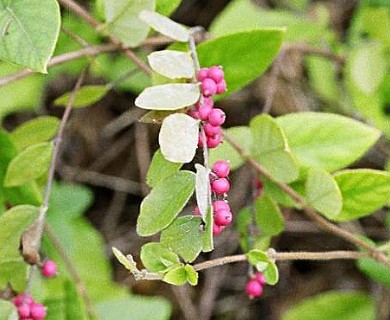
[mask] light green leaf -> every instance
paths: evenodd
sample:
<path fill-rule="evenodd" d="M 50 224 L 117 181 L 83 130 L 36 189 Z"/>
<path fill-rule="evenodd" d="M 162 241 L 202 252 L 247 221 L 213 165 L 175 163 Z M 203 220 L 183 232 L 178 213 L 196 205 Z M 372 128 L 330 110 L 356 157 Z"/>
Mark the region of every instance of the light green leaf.
<path fill-rule="evenodd" d="M 103 98 L 107 93 L 110 88 L 106 85 L 87 85 L 80 88 L 77 92 L 72 107 L 75 108 L 81 108 L 89 106 L 97 102 Z M 70 99 L 72 92 L 68 92 L 57 98 L 54 102 L 55 105 L 60 106 L 66 107 Z"/>
<path fill-rule="evenodd" d="M 142 246 L 141 251 L 141 259 L 143 264 L 148 271 L 155 272 L 163 272 L 175 266 L 180 266 L 181 264 L 179 258 L 176 254 L 160 243 L 151 242 Z"/>
<path fill-rule="evenodd" d="M 279 234 L 283 231 L 285 227 L 283 215 L 278 206 L 271 198 L 265 195 L 265 196 L 258 197 L 255 203 L 255 218 L 257 225 L 260 229 L 262 235 L 270 236 L 274 236 Z"/>
<path fill-rule="evenodd" d="M 113 253 L 119 262 L 128 270 L 133 273 L 138 271 L 136 264 L 131 255 L 127 256 L 124 255 L 121 251 L 114 247 L 112 249 Z"/>
<path fill-rule="evenodd" d="M 269 263 L 267 267 L 264 271 L 263 274 L 266 281 L 268 285 L 276 285 L 279 280 L 279 273 L 278 269 L 276 265 L 273 261 L 269 261 Z"/>
<path fill-rule="evenodd" d="M 9 165 L 6 174 L 4 184 L 6 187 L 10 187 L 19 186 L 25 183 L 33 180 L 42 176 L 48 170 L 52 155 L 53 149 L 53 143 L 45 142 L 28 147 L 14 158 Z"/>
<path fill-rule="evenodd" d="M 357 263 L 359 270 L 366 274 L 368 276 L 376 282 L 384 285 L 388 288 L 390 288 L 390 272 L 388 268 L 384 265 L 374 260 L 369 258 L 364 258 L 366 259 L 359 259 Z"/>
<path fill-rule="evenodd" d="M 199 122 L 186 114 L 176 113 L 165 118 L 161 127 L 159 135 L 159 142 L 162 155 L 169 161 L 177 163 L 187 163 L 192 161 L 195 155 L 198 143 L 199 131 Z"/>
<path fill-rule="evenodd" d="M 389 203 L 390 199 L 390 173 L 375 170 L 365 169 L 358 169 L 356 170 L 347 170 L 341 171 L 335 174 L 334 177 L 341 191 L 343 200 L 343 205 L 341 213 L 334 219 L 338 221 L 347 221 L 359 218 L 370 214 Z"/>
<path fill-rule="evenodd" d="M 161 181 L 165 178 L 178 171 L 182 167 L 183 163 L 176 163 L 166 160 L 162 154 L 160 148 L 155 153 L 152 159 L 147 175 L 146 179 L 149 186 L 154 187 Z"/>
<path fill-rule="evenodd" d="M 341 211 L 343 203 L 342 198 L 341 192 L 337 184 L 332 175 L 323 169 L 315 169 L 310 169 L 306 183 L 306 199 L 309 205 L 314 209 L 326 216 L 327 218 L 332 219 L 338 216 Z"/>
<path fill-rule="evenodd" d="M 148 112 L 143 116 L 141 117 L 139 121 L 143 123 L 150 123 L 157 124 L 161 124 L 165 118 L 174 113 L 180 112 L 182 110 L 168 111 L 163 111 L 153 110 Z"/>
<path fill-rule="evenodd" d="M 190 262 L 194 261 L 202 250 L 202 238 L 201 240 L 202 233 L 200 228 L 202 223 L 200 217 L 194 216 L 183 216 L 177 218 L 172 224 L 162 231 L 160 240 L 163 245 L 167 247 L 174 252 L 181 256 L 186 262 Z"/>
<path fill-rule="evenodd" d="M 210 205 L 206 214 L 204 232 L 202 236 L 202 242 L 203 246 L 202 251 L 205 252 L 211 252 L 214 248 L 213 226 L 214 222 L 213 214 L 213 210 L 211 206 Z"/>
<path fill-rule="evenodd" d="M 348 291 L 330 291 L 311 297 L 295 305 L 282 316 L 281 320 L 329 320 L 333 319 L 344 320 L 372 320 L 376 319 L 375 314 L 375 308 L 374 303 L 370 297 L 363 293 Z"/>
<path fill-rule="evenodd" d="M 16 307 L 10 302 L 4 300 L 0 300 L 0 320 L 17 320 L 19 319 Z"/>
<path fill-rule="evenodd" d="M 139 18 L 146 23 L 155 30 L 160 33 L 177 41 L 183 42 L 187 42 L 189 39 L 189 33 L 188 29 L 181 25 L 175 22 L 169 18 L 158 13 L 151 11 L 145 10 L 140 13 Z"/>
<path fill-rule="evenodd" d="M 193 77 L 195 72 L 194 67 L 193 61 L 189 52 L 185 52 L 169 50 L 163 50 L 161 51 L 156 51 L 148 55 L 148 61 L 152 69 L 158 73 L 170 79 L 174 79 L 185 78 L 189 79 Z"/>
<path fill-rule="evenodd" d="M 193 266 L 187 264 L 184 268 L 185 268 L 187 275 L 187 281 L 191 284 L 189 285 L 196 286 L 198 283 L 198 274 L 193 267 Z"/>
<path fill-rule="evenodd" d="M 53 0 L 30 0 L 27 2 L 11 0 L 0 0 L 0 28 L 2 32 L 0 44 L 0 59 L 14 63 L 42 73 L 47 73 L 47 64 L 53 53 L 58 36 L 60 27 L 60 9 L 57 1 Z"/>
<path fill-rule="evenodd" d="M 31 120 L 24 123 L 15 129 L 10 135 L 12 141 L 17 148 L 17 149 L 21 150 L 32 145 L 47 141 L 53 138 L 57 131 L 60 122 L 58 118 L 50 116 L 43 116 Z"/>
<path fill-rule="evenodd" d="M 139 95 L 135 101 L 135 104 L 137 107 L 149 110 L 175 110 L 183 108 L 192 105 L 198 101 L 200 96 L 200 89 L 198 84 L 182 83 L 177 83 L 175 84 L 167 84 L 155 86 L 147 88 Z"/>
<path fill-rule="evenodd" d="M 188 171 L 181 171 L 169 176 L 160 182 L 142 202 L 137 223 L 137 233 L 142 236 L 147 236 L 152 235 L 169 226 L 184 207 L 194 192 L 195 184 L 195 174 Z"/>
<path fill-rule="evenodd" d="M 247 253 L 247 258 L 249 263 L 255 267 L 259 272 L 263 272 L 267 269 L 270 262 L 268 257 L 266 253 L 260 250 L 252 250 Z"/>
<path fill-rule="evenodd" d="M 261 75 L 268 67 L 278 52 L 282 42 L 283 30 L 268 30 L 256 30 L 238 33 L 217 38 L 203 43 L 197 46 L 198 54 L 201 66 L 207 67 L 215 65 L 222 65 L 224 71 L 227 84 L 229 90 L 222 97 L 229 95 L 250 83 Z"/>
<path fill-rule="evenodd" d="M 183 0 L 156 0 L 156 12 L 157 12 L 165 16 L 169 16 L 175 11 L 182 1 Z"/>
<path fill-rule="evenodd" d="M 210 180 L 210 176 L 211 170 L 197 163 L 195 164 L 196 172 L 196 177 L 195 188 L 197 205 L 200 211 L 203 221 L 206 221 L 206 217 L 209 206 L 209 199 L 211 199 Z"/>
<path fill-rule="evenodd" d="M 183 285 L 187 282 L 187 271 L 184 266 L 179 266 L 181 267 L 177 267 L 171 270 L 164 275 L 163 281 L 168 283 L 174 285 L 178 286 Z"/>
<path fill-rule="evenodd" d="M 273 182 L 269 180 L 262 176 L 261 179 L 263 183 L 264 187 L 264 194 L 268 196 L 278 203 L 279 204 L 284 207 L 291 208 L 299 208 L 300 206 L 299 204 L 295 203 L 295 201 L 283 191 Z"/>
<path fill-rule="evenodd" d="M 120 40 L 123 44 L 125 46 L 135 47 L 142 43 L 147 37 L 149 30 L 149 26 L 139 18 L 139 15 L 142 10 L 154 10 L 154 0 L 104 0 L 105 5 L 106 27 L 108 32 Z"/>
<path fill-rule="evenodd" d="M 349 118 L 334 114 L 310 112 L 300 112 L 291 114 L 277 118 L 279 124 L 283 130 L 287 138 L 290 148 L 300 164 L 309 167 L 320 167 L 329 171 L 333 171 L 347 166 L 358 159 L 377 141 L 380 136 L 380 132 L 374 128 Z"/>
<path fill-rule="evenodd" d="M 209 161 L 211 166 L 217 161 L 221 160 L 225 160 L 230 161 L 231 170 L 237 169 L 244 164 L 245 161 L 241 155 L 227 142 L 220 144 L 217 148 L 209 150 Z M 252 137 L 251 132 L 249 128 L 245 126 L 241 126 L 239 127 L 234 127 L 224 130 L 224 133 L 245 151 L 246 155 L 250 155 L 250 150 L 252 143 Z"/>
<path fill-rule="evenodd" d="M 268 172 L 274 179 L 285 182 L 291 182 L 298 178 L 299 171 L 294 159 L 289 149 L 286 139 L 282 130 L 274 119 L 268 115 L 261 115 L 251 119 L 250 126 L 253 138 L 252 149 L 252 155 Z"/>

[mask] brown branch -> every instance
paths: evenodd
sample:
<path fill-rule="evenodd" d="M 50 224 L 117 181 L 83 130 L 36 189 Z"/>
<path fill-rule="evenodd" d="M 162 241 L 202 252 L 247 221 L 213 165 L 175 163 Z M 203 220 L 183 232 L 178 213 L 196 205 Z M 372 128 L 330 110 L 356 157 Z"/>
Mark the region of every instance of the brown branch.
<path fill-rule="evenodd" d="M 319 48 L 316 48 L 306 44 L 300 43 L 294 43 L 290 44 L 284 44 L 282 48 L 282 50 L 287 51 L 299 51 L 304 54 L 309 55 L 321 56 L 327 58 L 336 62 L 340 64 L 345 64 L 346 62 L 346 57 L 344 56 L 338 55 L 328 50 Z"/>
<path fill-rule="evenodd" d="M 304 198 L 288 185 L 273 179 L 269 173 L 254 159 L 246 154 L 244 150 L 232 139 L 228 135 L 224 134 L 225 139 L 246 161 L 250 165 L 260 174 L 261 174 L 274 183 L 284 192 L 291 197 L 294 201 L 302 206 L 305 214 L 311 219 L 317 223 L 318 227 L 343 239 L 351 243 L 368 251 L 370 257 L 385 265 L 390 269 L 390 262 L 386 256 L 378 249 L 372 246 L 359 237 L 330 222 L 318 214 L 311 208 L 307 204 Z"/>

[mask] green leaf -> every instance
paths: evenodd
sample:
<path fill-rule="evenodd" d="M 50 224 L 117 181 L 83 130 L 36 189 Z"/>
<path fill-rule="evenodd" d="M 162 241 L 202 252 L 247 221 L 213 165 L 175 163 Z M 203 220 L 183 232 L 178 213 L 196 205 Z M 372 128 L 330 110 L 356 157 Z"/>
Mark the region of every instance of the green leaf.
<path fill-rule="evenodd" d="M 187 276 L 188 278 L 187 271 L 184 266 L 179 266 L 181 267 L 177 267 L 171 270 L 164 275 L 163 281 L 168 283 L 174 285 L 178 286 L 183 285 L 187 282 Z"/>
<path fill-rule="evenodd" d="M 262 176 L 261 179 L 264 186 L 264 194 L 268 196 L 278 203 L 279 204 L 284 207 L 291 208 L 298 208 L 301 206 L 297 204 L 296 204 L 294 200 L 283 191 L 273 182 L 269 180 Z"/>
<path fill-rule="evenodd" d="M 143 123 L 150 123 L 157 124 L 161 124 L 165 118 L 172 114 L 179 112 L 180 112 L 180 110 L 176 111 L 163 111 L 153 110 L 148 112 L 143 116 L 141 117 L 139 121 Z"/>
<path fill-rule="evenodd" d="M 263 272 L 267 269 L 270 262 L 268 257 L 266 253 L 260 250 L 252 250 L 247 253 L 247 258 L 249 263 L 255 267 L 259 272 Z"/>
<path fill-rule="evenodd" d="M 53 53 L 58 36 L 60 27 L 60 12 L 58 2 L 54 0 L 31 0 L 27 2 L 23 2 L 12 0 L 1 0 L 0 3 L 0 24 L 3 34 L 0 43 L 0 59 L 14 63 L 42 73 L 47 73 L 47 64 Z"/>
<path fill-rule="evenodd" d="M 185 268 L 187 275 L 187 280 L 192 286 L 196 286 L 198 282 L 198 274 L 193 267 L 193 266 L 187 264 L 184 268 Z"/>
<path fill-rule="evenodd" d="M 268 172 L 274 179 L 285 182 L 291 182 L 298 178 L 299 171 L 294 159 L 289 149 L 286 139 L 282 130 L 274 119 L 268 115 L 261 115 L 251 119 L 250 126 L 253 138 L 252 149 L 252 155 Z"/>
<path fill-rule="evenodd" d="M 24 123 L 15 129 L 10 135 L 12 141 L 17 148 L 17 149 L 21 150 L 32 145 L 47 141 L 53 138 L 57 131 L 60 122 L 58 118 L 50 116 L 43 116 L 31 120 Z"/>
<path fill-rule="evenodd" d="M 363 293 L 348 291 L 329 291 L 307 299 L 295 305 L 282 316 L 281 320 L 328 320 L 332 319 L 347 320 L 375 320 L 375 308 L 374 303 L 370 297 Z"/>
<path fill-rule="evenodd" d="M 152 11 L 144 10 L 139 15 L 140 19 L 146 23 L 155 30 L 160 33 L 177 41 L 183 42 L 187 42 L 189 39 L 189 31 L 183 26 L 175 22 L 169 18 L 158 13 Z"/>
<path fill-rule="evenodd" d="M 198 146 L 199 128 L 199 122 L 186 114 L 176 113 L 165 118 L 161 127 L 159 135 L 159 141 L 161 152 L 165 158 L 169 161 L 177 163 L 187 163 L 192 161 L 195 155 Z"/>
<path fill-rule="evenodd" d="M 173 84 L 167 84 L 155 86 L 147 88 L 139 95 L 135 101 L 137 107 L 149 110 L 175 110 L 183 108 L 192 105 L 198 101 L 200 96 L 200 90 L 198 84 L 183 83 L 177 83 Z"/>
<path fill-rule="evenodd" d="M 179 0 L 156 0 L 156 12 L 157 12 L 165 16 L 170 16 L 177 8 L 181 3 L 183 1 Z"/>
<path fill-rule="evenodd" d="M 194 173 L 187 171 L 181 171 L 169 176 L 159 183 L 141 203 L 140 214 L 137 223 L 137 233 L 142 236 L 147 236 L 152 235 L 169 226 L 184 207 L 194 192 L 195 182 L 195 177 Z"/>
<path fill-rule="evenodd" d="M 197 205 L 201 214 L 203 221 L 206 221 L 206 216 L 210 205 L 208 200 L 211 199 L 210 180 L 210 176 L 211 170 L 197 163 L 195 166 L 196 170 L 195 189 Z"/>
<path fill-rule="evenodd" d="M 263 274 L 266 281 L 268 285 L 276 285 L 279 280 L 279 273 L 278 269 L 276 265 L 273 261 L 269 261 L 269 263 L 267 267 L 268 268 L 264 270 Z"/>
<path fill-rule="evenodd" d="M 141 1 L 137 0 L 104 0 L 105 6 L 106 28 L 109 33 L 119 39 L 123 44 L 125 46 L 135 47 L 142 43 L 147 37 L 149 30 L 149 26 L 139 18 L 139 15 L 142 10 L 154 10 L 154 0 L 145 0 Z"/>
<path fill-rule="evenodd" d="M 358 169 L 356 170 L 347 170 L 341 171 L 335 174 L 334 177 L 341 191 L 343 200 L 343 205 L 341 213 L 334 219 L 338 221 L 347 221 L 359 218 L 370 214 L 389 203 L 390 199 L 390 173 L 375 170 L 365 169 Z"/>
<path fill-rule="evenodd" d="M 388 268 L 382 264 L 374 260 L 369 258 L 364 258 L 366 259 L 359 259 L 357 263 L 359 270 L 366 274 L 368 276 L 376 282 L 384 285 L 389 288 L 390 288 L 390 272 Z"/>
<path fill-rule="evenodd" d="M 146 178 L 147 182 L 150 187 L 154 187 L 165 178 L 175 173 L 182 167 L 183 163 L 176 163 L 166 160 L 162 154 L 159 148 L 155 153 L 152 159 Z"/>
<path fill-rule="evenodd" d="M 0 300 L 0 320 L 17 320 L 19 319 L 16 307 L 10 302 L 4 300 Z"/>
<path fill-rule="evenodd" d="M 185 52 L 169 50 L 163 50 L 161 51 L 156 51 L 148 55 L 148 61 L 152 69 L 156 72 L 170 79 L 177 79 L 184 78 L 191 79 L 195 73 L 193 61 L 189 52 Z"/>
<path fill-rule="evenodd" d="M 314 209 L 326 216 L 327 218 L 332 219 L 340 214 L 343 204 L 341 192 L 336 182 L 332 176 L 326 171 L 322 169 L 315 169 L 310 169 L 306 183 L 306 199 L 309 205 Z"/>
<path fill-rule="evenodd" d="M 141 259 L 143 264 L 148 271 L 155 272 L 164 272 L 169 269 L 175 266 L 180 266 L 181 264 L 178 256 L 173 252 L 160 243 L 151 242 L 142 246 L 141 251 Z"/>
<path fill-rule="evenodd" d="M 194 216 L 183 216 L 177 218 L 172 224 L 162 231 L 160 240 L 162 244 L 168 248 L 182 257 L 186 262 L 190 262 L 194 261 L 202 250 L 202 238 L 201 240 L 202 233 L 200 228 L 202 223 L 200 217 Z"/>
<path fill-rule="evenodd" d="M 255 216 L 256 222 L 261 231 L 262 235 L 270 236 L 274 236 L 279 234 L 283 231 L 285 227 L 283 215 L 278 206 L 270 197 L 266 196 L 258 197 L 255 203 Z"/>
<path fill-rule="evenodd" d="M 45 142 L 28 147 L 14 158 L 9 165 L 6 174 L 4 184 L 7 187 L 19 186 L 25 183 L 33 180 L 42 176 L 48 170 L 52 155 L 53 149 L 53 143 Z"/>
<path fill-rule="evenodd" d="M 205 252 L 211 252 L 214 248 L 213 226 L 214 222 L 213 214 L 213 210 L 211 206 L 210 205 L 206 214 L 204 232 L 202 236 L 202 247 L 203 245 L 202 251 Z"/>
<path fill-rule="evenodd" d="M 80 88 L 77 92 L 72 107 L 75 108 L 81 108 L 89 106 L 99 101 L 106 95 L 110 88 L 106 85 L 87 85 Z M 59 97 L 54 101 L 54 105 L 66 107 L 70 99 L 72 92 L 68 92 Z"/>
<path fill-rule="evenodd" d="M 380 136 L 380 132 L 374 128 L 349 118 L 334 114 L 310 112 L 300 112 L 291 114 L 277 118 L 279 124 L 283 130 L 286 136 L 292 151 L 301 165 L 309 167 L 313 166 L 323 168 L 329 171 L 333 171 L 347 166 L 358 159 L 377 141 Z"/>
<path fill-rule="evenodd" d="M 216 161 L 223 160 L 230 161 L 231 170 L 237 169 L 244 164 L 245 160 L 228 142 L 224 143 L 220 144 L 217 148 L 209 150 L 209 161 L 211 167 Z M 224 130 L 224 134 L 225 134 L 243 149 L 247 156 L 249 155 L 252 142 L 252 137 L 251 132 L 249 128 L 244 126 L 234 127 Z"/>
<path fill-rule="evenodd" d="M 268 67 L 278 52 L 282 42 L 283 30 L 255 30 L 253 31 L 243 32 L 225 36 L 205 42 L 197 46 L 199 59 L 202 66 L 207 67 L 214 65 L 222 65 L 228 87 L 228 92 L 223 95 L 223 97 L 229 95 L 250 83 L 261 75 Z"/>

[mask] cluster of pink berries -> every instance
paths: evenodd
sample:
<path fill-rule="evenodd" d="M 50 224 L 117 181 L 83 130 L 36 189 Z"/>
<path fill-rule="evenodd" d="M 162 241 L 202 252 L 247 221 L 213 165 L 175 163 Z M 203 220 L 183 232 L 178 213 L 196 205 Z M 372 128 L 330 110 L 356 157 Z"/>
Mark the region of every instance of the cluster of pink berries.
<path fill-rule="evenodd" d="M 37 303 L 30 295 L 20 294 L 13 300 L 13 303 L 18 310 L 19 320 L 43 320 L 46 316 L 46 308 L 43 304 Z M 46 260 L 43 264 L 41 268 L 41 274 L 46 278 L 51 278 L 57 275 L 57 265 L 54 261 Z"/>
<path fill-rule="evenodd" d="M 214 103 L 211 97 L 216 94 L 223 94 L 226 90 L 226 82 L 224 79 L 224 73 L 221 67 L 217 66 L 212 66 L 214 67 L 200 69 L 197 75 L 197 79 L 201 82 L 202 95 L 199 101 L 195 104 L 195 108 L 188 111 L 188 114 L 194 118 L 202 121 L 202 126 L 206 136 L 207 148 L 216 148 L 222 141 L 222 133 L 221 126 L 225 121 L 226 115 L 220 108 L 214 108 Z M 203 148 L 203 141 L 201 136 L 199 136 L 198 146 Z"/>
<path fill-rule="evenodd" d="M 259 297 L 263 294 L 263 286 L 266 285 L 266 281 L 262 273 L 255 273 L 247 283 L 245 287 L 245 290 L 250 299 L 253 299 Z"/>

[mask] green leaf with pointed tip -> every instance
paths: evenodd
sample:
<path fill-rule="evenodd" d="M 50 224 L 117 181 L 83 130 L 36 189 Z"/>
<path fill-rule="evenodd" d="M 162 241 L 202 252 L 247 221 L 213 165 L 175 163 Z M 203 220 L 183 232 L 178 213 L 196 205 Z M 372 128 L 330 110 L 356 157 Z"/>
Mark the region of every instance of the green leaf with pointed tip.
<path fill-rule="evenodd" d="M 185 268 L 187 275 L 187 280 L 190 285 L 195 286 L 197 285 L 198 281 L 198 274 L 193 267 L 193 266 L 187 264 L 184 268 Z"/>
<path fill-rule="evenodd" d="M 162 231 L 160 240 L 162 244 L 168 248 L 182 257 L 186 262 L 190 262 L 194 261 L 202 250 L 202 234 L 200 227 L 202 222 L 200 217 L 196 216 L 183 216 L 178 218 L 168 227 Z"/>
<path fill-rule="evenodd" d="M 54 137 L 58 129 L 60 121 L 58 118 L 50 116 L 43 116 L 31 120 L 24 123 L 15 129 L 10 135 L 12 141 L 17 148 L 17 149 L 21 150 L 32 145 L 47 141 Z"/>
<path fill-rule="evenodd" d="M 276 121 L 270 115 L 260 115 L 252 119 L 250 123 L 250 128 L 253 136 L 252 149 L 252 155 L 274 179 L 284 182 L 291 182 L 298 178 L 299 173 L 298 168 L 288 146 L 284 133 Z"/>
<path fill-rule="evenodd" d="M 91 105 L 97 102 L 103 98 L 107 93 L 109 91 L 109 87 L 106 85 L 87 85 L 80 88 L 77 92 L 75 96 L 74 102 L 72 106 L 74 108 L 83 108 Z M 54 105 L 66 107 L 70 99 L 72 92 L 68 92 L 57 98 L 54 102 Z"/>
<path fill-rule="evenodd" d="M 360 158 L 380 138 L 380 132 L 376 129 L 368 126 L 355 120 L 342 116 L 334 114 L 314 112 L 301 112 L 291 114 L 277 118 L 277 121 L 283 130 L 287 138 L 291 150 L 297 159 L 300 165 L 307 167 L 319 167 L 331 171 L 343 168 Z"/>
<path fill-rule="evenodd" d="M 4 300 L 0 300 L 0 320 L 17 320 L 19 319 L 17 310 L 15 306 L 10 302 Z"/>
<path fill-rule="evenodd" d="M 53 143 L 44 142 L 44 143 L 36 144 L 25 149 L 12 160 L 8 167 L 5 178 L 4 183 L 5 187 L 12 187 L 19 186 L 25 183 L 36 179 L 42 176 L 46 172 L 48 171 L 52 155 L 53 149 Z"/>
<path fill-rule="evenodd" d="M 327 217 L 327 218 L 332 219 L 336 217 L 340 214 L 343 204 L 341 192 L 337 184 L 332 175 L 323 169 L 315 169 L 310 169 L 306 183 L 306 199 L 308 203 L 311 207 Z"/>
<path fill-rule="evenodd" d="M 355 170 L 347 170 L 341 171 L 335 174 L 334 177 L 341 191 L 343 199 L 343 205 L 341 213 L 333 220 L 340 221 L 348 221 L 368 215 L 379 209 L 389 203 L 390 199 L 390 173 L 376 170 L 364 169 L 357 169 Z"/>
<path fill-rule="evenodd" d="M 142 236 L 147 236 L 152 235 L 168 227 L 185 206 L 192 195 L 195 187 L 195 177 L 194 173 L 187 171 L 181 171 L 169 176 L 160 182 L 142 202 L 137 223 L 137 233 Z"/>
<path fill-rule="evenodd" d="M 60 9 L 57 1 L 53 0 L 30 0 L 28 1 L 0 0 L 0 28 L 2 31 L 0 45 L 0 59 L 43 73 L 47 73 L 47 64 L 53 53 L 60 29 Z"/>
<path fill-rule="evenodd" d="M 329 291 L 306 299 L 295 305 L 282 316 L 280 320 L 329 320 L 333 319 L 346 320 L 372 320 L 376 319 L 375 312 L 375 306 L 373 300 L 367 294 L 358 292 L 348 291 Z"/>
<path fill-rule="evenodd" d="M 179 258 L 176 254 L 160 243 L 151 242 L 146 244 L 142 246 L 141 251 L 141 260 L 146 269 L 152 272 L 163 272 L 175 266 L 181 266 Z"/>
<path fill-rule="evenodd" d="M 255 218 L 257 225 L 260 229 L 262 235 L 270 236 L 274 236 L 279 234 L 283 231 L 285 227 L 283 215 L 278 206 L 277 203 L 268 196 L 264 196 L 258 197 L 255 203 Z"/>
<path fill-rule="evenodd" d="M 143 1 L 135 0 L 104 0 L 106 22 L 105 29 L 112 35 L 121 41 L 124 46 L 136 47 L 146 39 L 149 31 L 149 26 L 139 18 L 139 15 L 142 10 L 154 10 L 155 5 L 153 0 L 141 0 Z"/>
<path fill-rule="evenodd" d="M 279 273 L 278 269 L 276 265 L 273 261 L 269 261 L 267 268 L 264 270 L 263 274 L 266 281 L 268 285 L 276 285 L 279 280 Z"/>
<path fill-rule="evenodd" d="M 166 160 L 162 154 L 159 148 L 155 153 L 152 159 L 147 175 L 146 179 L 149 186 L 154 187 L 161 181 L 165 178 L 178 171 L 179 171 L 183 164 L 181 163 L 176 163 Z"/>
<path fill-rule="evenodd" d="M 263 30 L 255 30 L 237 33 L 216 38 L 198 45 L 197 50 L 201 66 L 208 67 L 215 65 L 222 65 L 227 83 L 228 91 L 221 97 L 225 97 L 229 95 L 250 83 L 260 76 L 268 67 L 279 51 L 282 42 L 283 34 L 283 29 L 276 30 L 267 29 Z"/>

